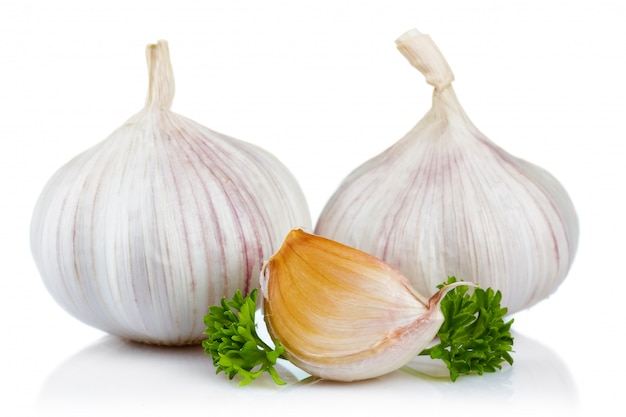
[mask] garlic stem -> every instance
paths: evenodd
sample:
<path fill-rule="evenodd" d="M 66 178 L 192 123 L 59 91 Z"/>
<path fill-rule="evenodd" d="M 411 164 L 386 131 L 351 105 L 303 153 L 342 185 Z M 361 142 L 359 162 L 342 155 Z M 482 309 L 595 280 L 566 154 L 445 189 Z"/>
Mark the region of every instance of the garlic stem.
<path fill-rule="evenodd" d="M 410 64 L 419 70 L 425 77 L 427 83 L 440 90 L 450 85 L 454 79 L 454 75 L 451 69 L 443 55 L 437 46 L 432 40 L 430 36 L 422 33 L 415 28 L 406 32 L 396 40 L 397 47 Z"/>
<path fill-rule="evenodd" d="M 160 109 L 167 110 L 171 108 L 173 102 L 175 90 L 175 82 L 169 52 L 168 42 L 164 40 L 160 40 L 155 44 L 151 44 L 146 47 L 146 53 L 149 75 L 149 82 L 148 93 L 146 101 L 146 108 L 154 106 Z"/>

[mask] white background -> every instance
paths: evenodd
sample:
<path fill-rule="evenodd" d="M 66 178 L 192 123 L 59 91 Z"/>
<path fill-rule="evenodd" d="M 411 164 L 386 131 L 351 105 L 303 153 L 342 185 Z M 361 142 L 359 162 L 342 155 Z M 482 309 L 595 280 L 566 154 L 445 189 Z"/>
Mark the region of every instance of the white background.
<path fill-rule="evenodd" d="M 625 226 L 623 214 L 626 98 L 626 10 L 620 0 L 428 1 L 211 1 L 110 0 L 100 3 L 65 1 L 4 1 L 0 7 L 0 249 L 3 271 L 0 281 L 1 370 L 0 414 L 7 416 L 46 415 L 176 415 L 183 410 L 206 416 L 250 410 L 271 414 L 328 410 L 333 400 L 342 411 L 363 407 L 418 415 L 426 409 L 475 415 L 492 409 L 496 415 L 595 414 L 599 405 L 617 406 L 623 393 L 624 274 Z M 571 273 L 553 297 L 514 317 L 518 340 L 515 366 L 499 374 L 465 379 L 454 384 L 400 371 L 378 380 L 354 384 L 292 385 L 286 391 L 266 382 L 240 389 L 215 372 L 200 348 L 162 349 L 129 344 L 88 327 L 66 314 L 47 294 L 30 255 L 28 229 L 34 201 L 52 173 L 77 153 L 102 140 L 143 106 L 147 85 L 144 45 L 167 38 L 177 83 L 173 110 L 215 130 L 260 145 L 278 156 L 293 172 L 306 192 L 314 219 L 341 179 L 351 170 L 395 142 L 418 121 L 430 106 L 431 89 L 395 48 L 394 39 L 414 26 L 433 37 L 456 74 L 455 90 L 466 111 L 480 130 L 504 148 L 551 171 L 567 188 L 577 208 L 581 225 L 580 246 Z"/>

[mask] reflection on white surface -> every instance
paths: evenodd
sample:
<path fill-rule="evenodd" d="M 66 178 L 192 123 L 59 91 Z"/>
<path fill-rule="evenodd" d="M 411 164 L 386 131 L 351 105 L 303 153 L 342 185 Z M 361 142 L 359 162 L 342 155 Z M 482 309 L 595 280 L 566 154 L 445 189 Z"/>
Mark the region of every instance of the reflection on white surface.
<path fill-rule="evenodd" d="M 269 377 L 260 379 L 245 387 L 238 387 L 235 381 L 229 381 L 223 373 L 216 375 L 210 359 L 199 346 L 172 348 L 149 346 L 126 341 L 109 335 L 70 358 L 51 374 L 43 384 L 38 400 L 37 415 L 119 415 L 134 414 L 173 415 L 184 411 L 211 415 L 228 410 L 233 414 L 254 409 L 270 411 L 338 411 L 364 407 L 371 411 L 379 410 L 388 412 L 396 409 L 414 414 L 427 410 L 437 411 L 440 416 L 448 412 L 476 410 L 476 415 L 487 415 L 491 410 L 496 415 L 517 415 L 532 412 L 536 415 L 576 414 L 578 400 L 576 384 L 566 366 L 556 353 L 527 337 L 515 333 L 515 365 L 493 374 L 462 377 L 453 383 L 444 378 L 429 376 L 414 369 L 424 369 L 417 363 L 382 378 L 354 383 L 339 383 L 328 381 L 314 381 L 303 373 L 291 373 L 289 367 L 281 368 L 281 374 L 289 383 L 282 387 L 274 385 Z"/>

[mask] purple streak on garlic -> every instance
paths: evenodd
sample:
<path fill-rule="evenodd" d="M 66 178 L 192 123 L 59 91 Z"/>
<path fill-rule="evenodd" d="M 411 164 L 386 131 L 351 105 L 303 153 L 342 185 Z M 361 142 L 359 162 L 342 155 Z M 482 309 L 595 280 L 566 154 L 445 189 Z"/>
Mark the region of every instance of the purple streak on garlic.
<path fill-rule="evenodd" d="M 201 342 L 204 328 L 203 318 L 207 308 L 239 289 L 245 293 L 257 286 L 262 263 L 279 247 L 285 234 L 294 227 L 310 227 L 311 220 L 307 204 L 299 185 L 288 169 L 271 154 L 255 146 L 213 131 L 170 110 L 174 94 L 174 81 L 167 42 L 147 46 L 149 88 L 145 108 L 101 142 L 77 156 L 57 171 L 44 188 L 34 210 L 31 227 L 32 253 L 47 288 L 56 301 L 73 316 L 90 325 L 116 335 L 143 342 L 174 345 Z"/>
<path fill-rule="evenodd" d="M 565 189 L 554 177 L 542 168 L 508 154 L 477 129 L 462 108 L 451 85 L 454 77 L 444 57 L 429 36 L 412 29 L 396 40 L 399 50 L 434 88 L 432 108 L 413 129 L 394 145 L 354 170 L 340 185 L 323 210 L 314 232 L 377 256 L 401 271 L 421 294 L 433 294 L 442 277 L 454 276 L 502 291 L 502 303 L 511 313 L 530 307 L 553 293 L 565 278 L 572 264 L 577 248 L 579 229 L 576 211 Z"/>

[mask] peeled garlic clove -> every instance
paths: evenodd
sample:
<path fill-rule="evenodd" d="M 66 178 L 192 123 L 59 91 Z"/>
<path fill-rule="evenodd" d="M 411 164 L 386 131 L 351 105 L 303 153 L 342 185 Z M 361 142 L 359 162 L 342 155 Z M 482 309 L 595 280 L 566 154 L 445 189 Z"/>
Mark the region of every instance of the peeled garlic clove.
<path fill-rule="evenodd" d="M 451 84 L 455 78 L 445 59 L 429 36 L 412 29 L 396 40 L 399 50 L 425 77 L 434 88 L 432 108 L 412 130 L 387 150 L 358 167 L 342 182 L 321 213 L 314 232 L 377 256 L 401 271 L 422 294 L 430 294 L 442 276 L 457 276 L 503 293 L 502 303 L 512 313 L 533 305 L 553 293 L 565 278 L 572 264 L 577 248 L 579 229 L 576 211 L 565 189 L 553 176 L 543 169 L 509 154 L 492 142 L 473 125 L 459 103 Z"/>
<path fill-rule="evenodd" d="M 439 307 L 440 298 L 454 285 L 443 288 L 429 299 L 422 297 L 399 272 L 375 257 L 325 238 L 293 229 L 287 236 L 281 247 L 264 265 L 261 277 L 261 287 L 264 298 L 264 316 L 269 334 L 286 348 L 286 357 L 294 364 L 312 375 L 331 380 L 350 381 L 376 377 L 398 369 L 410 361 L 433 340 L 444 319 Z"/>
<path fill-rule="evenodd" d="M 116 335 L 139 341 L 161 344 L 199 343 L 203 338 L 203 319 L 207 306 L 216 304 L 239 289 L 244 293 L 257 286 L 262 263 L 278 248 L 287 232 L 294 227 L 307 227 L 311 222 L 307 204 L 298 183 L 285 166 L 269 153 L 255 146 L 213 131 L 170 110 L 174 94 L 174 81 L 167 42 L 147 46 L 149 89 L 145 107 L 103 141 L 77 156 L 58 170 L 45 186 L 34 210 L 31 227 L 32 253 L 45 285 L 56 301 L 72 315 L 90 325 Z"/>

